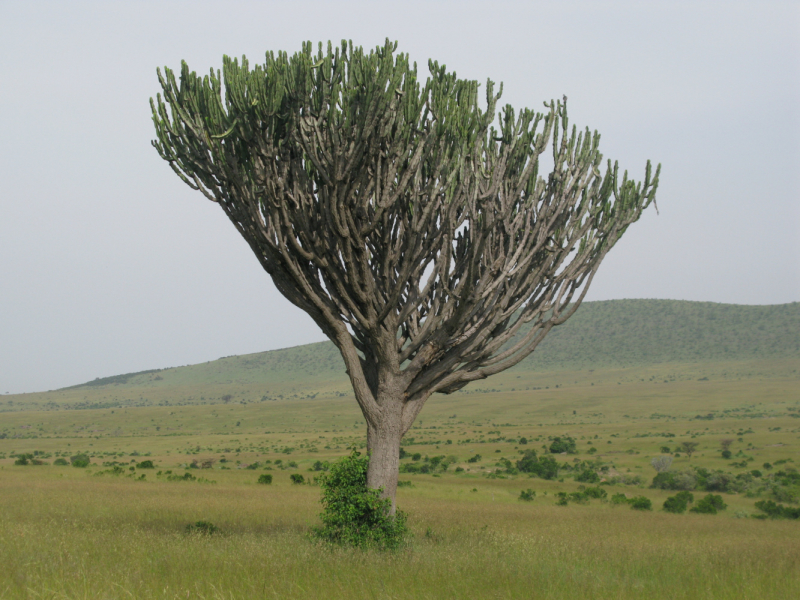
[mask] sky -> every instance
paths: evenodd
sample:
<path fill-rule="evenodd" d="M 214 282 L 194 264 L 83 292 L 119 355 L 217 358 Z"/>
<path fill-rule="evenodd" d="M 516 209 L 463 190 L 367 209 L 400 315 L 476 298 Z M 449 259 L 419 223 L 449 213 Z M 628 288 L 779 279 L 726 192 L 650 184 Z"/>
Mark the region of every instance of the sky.
<path fill-rule="evenodd" d="M 220 208 L 183 184 L 149 144 L 154 136 L 148 99 L 159 92 L 156 67 L 179 68 L 183 59 L 198 73 L 221 67 L 223 54 L 261 62 L 266 50 L 296 52 L 304 41 L 349 40 L 368 49 L 393 39 L 426 75 L 429 57 L 466 79 L 504 81 L 503 102 L 542 109 L 542 102 L 568 95 L 571 122 L 602 133 L 601 152 L 641 180 L 647 158 L 663 165 L 656 212 L 650 208 L 605 259 L 586 299 L 655 298 L 746 304 L 776 304 L 800 301 L 800 2 L 673 1 L 461 1 L 211 2 L 200 1 L 54 2 L 0 0 L 0 259 L 0 395 L 54 389 L 120 373 L 175 366 L 319 341 L 325 338 L 307 315 L 283 299 Z"/>

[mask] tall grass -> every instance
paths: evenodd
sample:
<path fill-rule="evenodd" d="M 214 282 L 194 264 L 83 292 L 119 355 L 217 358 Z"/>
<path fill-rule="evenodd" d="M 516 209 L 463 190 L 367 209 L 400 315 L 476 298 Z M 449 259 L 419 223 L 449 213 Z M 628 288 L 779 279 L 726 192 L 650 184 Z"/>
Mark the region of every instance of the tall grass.
<path fill-rule="evenodd" d="M 39 471 L 3 472 L 0 502 L 0 598 L 325 598 L 540 598 L 759 599 L 800 597 L 800 528 L 796 523 L 741 520 L 693 515 L 644 514 L 605 504 L 562 508 L 540 497 L 533 504 L 436 497 L 404 489 L 399 504 L 411 514 L 415 535 L 406 548 L 396 553 L 364 552 L 324 547 L 308 538 L 307 529 L 317 519 L 319 490 L 311 486 L 209 486 L 45 477 Z M 212 521 L 222 532 L 212 535 L 186 534 L 185 525 L 201 519 Z"/>

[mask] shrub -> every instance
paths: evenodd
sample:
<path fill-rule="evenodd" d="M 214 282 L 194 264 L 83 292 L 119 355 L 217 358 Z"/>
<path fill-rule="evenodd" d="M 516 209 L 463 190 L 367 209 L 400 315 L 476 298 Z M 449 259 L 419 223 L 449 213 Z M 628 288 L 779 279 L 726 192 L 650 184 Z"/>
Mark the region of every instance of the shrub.
<path fill-rule="evenodd" d="M 580 504 L 587 504 L 589 500 L 589 496 L 584 492 L 573 492 L 568 494 L 569 501 Z"/>
<path fill-rule="evenodd" d="M 780 504 L 777 504 L 771 500 L 763 500 L 755 503 L 755 507 L 765 513 L 765 517 L 767 516 L 773 519 L 800 519 L 800 508 L 796 508 L 786 507 Z"/>
<path fill-rule="evenodd" d="M 272 474 L 269 474 L 265 473 L 260 475 L 257 481 L 258 484 L 270 485 L 272 483 L 273 479 L 273 478 Z"/>
<path fill-rule="evenodd" d="M 617 493 L 612 496 L 610 500 L 611 504 L 615 505 L 624 504 L 628 503 L 629 499 L 627 497 L 624 493 Z"/>
<path fill-rule="evenodd" d="M 196 481 L 197 478 L 190 473 L 191 472 L 186 471 L 183 475 L 171 474 L 168 475 L 167 478 L 168 481 Z"/>
<path fill-rule="evenodd" d="M 153 463 L 152 460 L 146 460 L 136 464 L 136 468 L 141 469 L 153 469 L 155 468 Z"/>
<path fill-rule="evenodd" d="M 54 460 L 53 464 L 57 466 L 66 466 L 69 464 L 67 460 L 63 458 L 58 458 Z"/>
<path fill-rule="evenodd" d="M 303 475 L 298 473 L 293 473 L 295 474 L 291 474 L 290 479 L 293 484 L 304 484 L 305 480 Z"/>
<path fill-rule="evenodd" d="M 468 463 L 476 463 L 481 461 L 482 460 L 482 456 L 480 454 L 476 454 L 476 455 L 472 457 L 467 460 Z"/>
<path fill-rule="evenodd" d="M 33 458 L 33 454 L 19 454 L 15 460 L 14 465 L 21 466 L 25 466 L 29 465 Z"/>
<path fill-rule="evenodd" d="M 219 532 L 219 528 L 212 523 L 208 521 L 201 521 L 203 520 L 195 522 L 197 523 L 187 525 L 186 530 L 187 533 L 193 534 L 210 535 Z"/>
<path fill-rule="evenodd" d="M 723 459 L 730 459 L 732 456 L 732 452 L 729 450 L 723 450 L 721 454 Z"/>
<path fill-rule="evenodd" d="M 596 483 L 600 481 L 600 478 L 596 471 L 590 468 L 584 468 L 581 472 L 577 474 L 573 479 L 577 482 L 590 483 Z"/>
<path fill-rule="evenodd" d="M 732 491 L 731 487 L 735 482 L 734 476 L 727 473 L 717 472 L 709 475 L 706 480 L 704 488 L 707 491 L 718 491 L 723 492 Z"/>
<path fill-rule="evenodd" d="M 688 503 L 693 502 L 693 496 L 690 492 L 682 491 L 675 495 L 666 499 L 663 505 L 663 509 L 667 512 L 678 514 L 685 512 L 688 506 Z"/>
<path fill-rule="evenodd" d="M 328 461 L 316 461 L 313 465 L 312 469 L 317 472 L 322 471 L 326 471 L 328 470 L 330 465 Z"/>
<path fill-rule="evenodd" d="M 516 468 L 521 472 L 533 474 L 545 479 L 555 479 L 558 474 L 558 466 L 554 458 L 550 456 L 544 456 L 538 459 L 535 450 L 526 450 L 522 458 L 516 464 Z"/>
<path fill-rule="evenodd" d="M 359 452 L 353 449 L 350 455 L 332 464 L 329 471 L 321 476 L 319 480 L 322 490 L 322 499 L 323 510 L 320 515 L 322 526 L 311 530 L 317 538 L 327 542 L 346 546 L 365 547 L 373 547 L 381 549 L 397 549 L 407 534 L 406 515 L 399 510 L 395 515 L 390 515 L 391 503 L 390 498 L 382 498 L 380 490 L 368 489 L 366 483 L 367 478 L 368 458 L 360 456 Z"/>
<path fill-rule="evenodd" d="M 668 471 L 659 473 L 655 476 L 650 487 L 665 490 L 693 490 L 697 484 L 697 479 L 695 475 L 689 471 L 681 472 Z"/>
<path fill-rule="evenodd" d="M 654 469 L 659 473 L 667 472 L 671 466 L 674 457 L 666 455 L 661 456 L 655 457 L 651 460 L 651 464 Z"/>
<path fill-rule="evenodd" d="M 636 496 L 628 501 L 632 509 L 639 510 L 652 510 L 652 503 L 650 499 L 646 497 L 642 496 Z"/>
<path fill-rule="evenodd" d="M 73 467 L 82 468 L 88 467 L 90 463 L 90 460 L 88 456 L 84 454 L 81 454 L 70 457 L 70 462 Z"/>
<path fill-rule="evenodd" d="M 549 448 L 550 453 L 555 454 L 564 453 L 573 454 L 577 453 L 577 448 L 575 439 L 569 436 L 562 437 L 555 437 L 552 442 Z"/>
<path fill-rule="evenodd" d="M 603 499 L 607 497 L 607 493 L 606 490 L 600 487 L 589 487 L 584 490 L 584 492 L 588 497 L 596 499 Z"/>
<path fill-rule="evenodd" d="M 522 436 L 519 440 L 519 444 L 522 445 L 527 445 L 528 443 L 528 442 L 527 438 L 523 437 Z"/>
<path fill-rule="evenodd" d="M 721 496 L 713 494 L 709 494 L 699 500 L 695 506 L 690 509 L 690 512 L 702 514 L 717 514 L 718 511 L 723 510 L 727 507 Z"/>
<path fill-rule="evenodd" d="M 533 501 L 537 493 L 529 488 L 520 492 L 519 500 L 524 501 Z"/>

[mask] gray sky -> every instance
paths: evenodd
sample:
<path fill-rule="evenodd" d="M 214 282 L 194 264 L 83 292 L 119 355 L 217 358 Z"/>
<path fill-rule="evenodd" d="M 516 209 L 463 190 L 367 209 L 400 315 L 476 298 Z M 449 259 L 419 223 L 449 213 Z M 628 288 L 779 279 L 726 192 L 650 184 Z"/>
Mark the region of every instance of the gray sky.
<path fill-rule="evenodd" d="M 663 163 L 658 217 L 653 209 L 631 228 L 603 264 L 588 299 L 661 298 L 769 305 L 800 300 L 800 2 L 751 2 L 600 2 L 435 2 L 266 2 L 48 2 L 0 0 L 0 342 L 0 394 L 52 389 L 118 373 L 186 364 L 322 340 L 323 336 L 306 315 L 283 300 L 219 208 L 185 186 L 149 145 L 154 134 L 147 100 L 158 92 L 156 66 L 179 67 L 182 58 L 197 72 L 220 67 L 223 53 L 261 61 L 266 50 L 298 51 L 303 41 L 352 39 L 355 44 L 373 48 L 389 36 L 427 73 L 427 58 L 435 58 L 465 78 L 504 81 L 506 103 L 540 109 L 542 101 L 568 94 L 571 122 L 602 132 L 601 151 L 641 180 L 646 159 Z"/>

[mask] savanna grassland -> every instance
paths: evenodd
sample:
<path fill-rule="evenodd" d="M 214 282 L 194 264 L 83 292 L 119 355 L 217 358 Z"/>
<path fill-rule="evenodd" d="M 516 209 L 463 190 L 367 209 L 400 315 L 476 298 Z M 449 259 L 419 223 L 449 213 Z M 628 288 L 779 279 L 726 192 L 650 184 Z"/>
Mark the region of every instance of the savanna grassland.
<path fill-rule="evenodd" d="M 800 520 L 768 518 L 755 504 L 766 500 L 797 509 L 800 439 L 800 305 L 749 307 L 658 301 L 588 303 L 525 364 L 452 395 L 433 397 L 404 441 L 398 507 L 408 513 L 413 536 L 401 551 L 388 553 L 328 548 L 312 540 L 308 530 L 318 522 L 320 488 L 313 481 L 331 462 L 366 443 L 363 422 L 331 346 L 323 344 L 213 361 L 205 364 L 110 377 L 54 392 L 1 397 L 0 409 L 0 598 L 791 598 L 800 597 Z M 664 512 L 661 505 L 678 490 L 653 488 L 653 457 L 672 461 L 667 472 L 692 482 L 695 507 L 709 492 L 721 497 L 727 507 L 714 514 Z M 558 472 L 550 479 L 517 468 L 530 450 L 556 461 Z M 549 452 L 556 438 L 575 441 L 569 453 Z M 210 535 L 186 529 L 201 520 L 219 529 Z M 628 501 L 639 496 L 651 500 L 651 509 L 635 510 Z M 272 484 L 256 483 L 271 474 Z M 697 444 L 688 456 L 684 444 Z"/>

